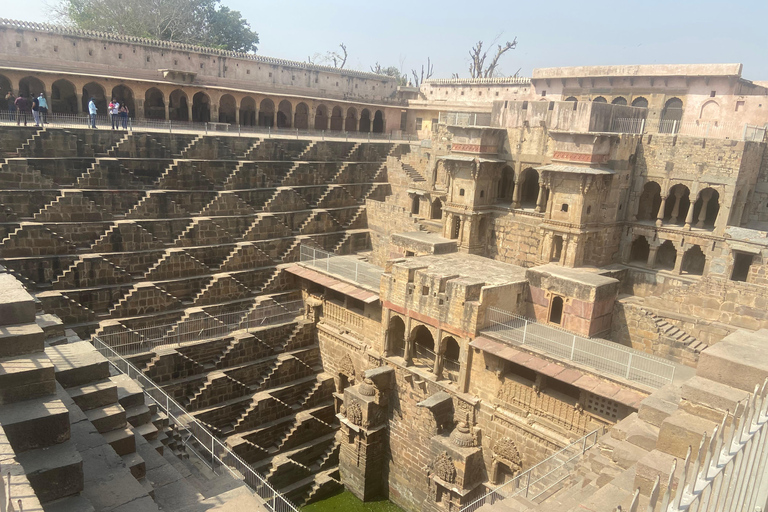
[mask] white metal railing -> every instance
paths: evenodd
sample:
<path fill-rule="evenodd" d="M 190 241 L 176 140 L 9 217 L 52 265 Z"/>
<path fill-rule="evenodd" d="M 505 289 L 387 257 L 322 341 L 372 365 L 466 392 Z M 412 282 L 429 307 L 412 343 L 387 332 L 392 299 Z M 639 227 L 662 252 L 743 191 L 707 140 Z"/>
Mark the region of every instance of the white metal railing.
<path fill-rule="evenodd" d="M 596 444 L 598 439 L 604 432 L 604 427 L 601 427 L 568 445 L 527 470 L 517 475 L 511 480 L 489 492 L 461 509 L 460 512 L 473 512 L 487 504 L 493 504 L 499 501 L 517 496 L 522 496 L 534 502 L 539 499 L 555 486 L 570 476 L 575 465 L 585 452 Z"/>
<path fill-rule="evenodd" d="M 647 133 L 674 134 L 707 138 L 715 138 L 762 142 L 766 136 L 767 127 L 734 122 L 725 122 L 700 120 L 686 121 L 662 119 L 656 125 L 647 123 L 645 119 L 631 118 L 615 118 L 612 122 L 610 132 L 640 134 Z"/>
<path fill-rule="evenodd" d="M 440 112 L 439 117 L 439 123 L 451 126 L 491 126 L 491 113 L 477 113 L 455 112 Z"/>
<path fill-rule="evenodd" d="M 489 308 L 488 313 L 489 326 L 482 333 L 517 345 L 528 346 L 557 358 L 582 364 L 598 371 L 614 375 L 656 388 L 661 387 L 674 381 L 675 365 L 658 357 L 604 340 L 583 337 L 509 312 L 494 308 Z"/>
<path fill-rule="evenodd" d="M 716 426 L 710 439 L 705 431 L 696 453 L 689 445 L 687 454 L 674 496 L 672 496 L 673 479 L 676 473 L 677 459 L 673 462 L 659 510 L 663 512 L 682 512 L 686 511 L 707 512 L 752 512 L 764 510 L 768 493 L 768 480 L 764 474 L 768 466 L 768 378 L 761 386 L 756 386 L 753 394 L 737 404 L 734 414 L 725 413 L 720 425 Z M 653 512 L 658 504 L 660 492 L 660 478 L 657 475 L 646 511 Z M 637 488 L 628 512 L 637 512 L 639 507 L 639 490 Z"/>
<path fill-rule="evenodd" d="M 640 134 L 644 133 L 646 120 L 643 118 L 614 118 L 612 122 L 611 132 L 621 133 Z"/>
<path fill-rule="evenodd" d="M 523 85 L 530 84 L 532 78 L 526 77 L 513 76 L 509 77 L 476 78 L 463 78 L 441 79 L 429 79 L 424 81 L 424 85 L 471 85 L 475 84 L 479 85 L 492 84 L 518 84 Z"/>
<path fill-rule="evenodd" d="M 341 256 L 303 244 L 300 247 L 300 262 L 304 264 L 328 273 L 337 275 L 351 281 L 376 290 L 376 294 L 379 292 L 381 276 L 384 271 L 375 265 L 358 260 L 353 257 L 345 256 Z"/>
<path fill-rule="evenodd" d="M 218 135 L 227 134 L 234 136 L 248 136 L 253 135 L 297 138 L 304 137 L 315 137 L 323 140 L 384 141 L 411 141 L 413 135 L 399 131 L 386 133 L 362 132 L 351 132 L 339 130 L 323 130 L 239 125 L 231 123 L 174 121 L 169 120 L 129 118 L 127 122 L 127 131 L 159 131 L 171 133 L 214 133 Z M 54 128 L 90 128 L 90 118 L 83 114 L 48 113 L 44 126 Z M 4 110 L 0 112 L 0 125 L 16 126 L 18 120 L 21 126 L 25 126 L 21 113 Z M 98 115 L 96 119 L 96 127 L 101 130 L 112 128 L 111 118 L 106 115 Z M 26 114 L 26 126 L 35 126 L 34 120 L 30 111 Z"/>
<path fill-rule="evenodd" d="M 187 432 L 210 459 L 211 464 L 226 468 L 235 479 L 245 482 L 254 492 L 270 512 L 298 512 L 297 508 L 256 472 L 224 443 L 213 435 L 203 424 L 191 415 L 180 405 L 131 363 L 98 338 L 93 338 L 93 343 L 97 350 L 119 371 L 137 382 L 142 388 L 144 392 L 168 417 L 180 430 Z"/>
<path fill-rule="evenodd" d="M 291 321 L 302 312 L 304 306 L 302 299 L 280 303 L 270 299 L 246 311 L 237 311 L 214 316 L 201 311 L 191 313 L 190 317 L 175 323 L 136 329 L 126 329 L 112 333 L 103 333 L 98 335 L 101 341 L 122 355 L 126 355 L 149 351 L 161 346 L 175 345 L 224 337 L 235 331 L 243 330 L 248 331 L 270 325 Z"/>

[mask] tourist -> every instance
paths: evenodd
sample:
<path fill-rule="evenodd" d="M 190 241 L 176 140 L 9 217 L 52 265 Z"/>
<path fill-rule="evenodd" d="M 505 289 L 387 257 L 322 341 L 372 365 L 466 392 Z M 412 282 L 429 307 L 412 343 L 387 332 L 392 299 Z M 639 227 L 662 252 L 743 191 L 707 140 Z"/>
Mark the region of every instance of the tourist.
<path fill-rule="evenodd" d="M 112 125 L 112 129 L 120 129 L 120 112 L 119 114 L 120 106 L 120 102 L 113 100 L 113 103 L 111 103 L 110 110 Z"/>
<path fill-rule="evenodd" d="M 10 113 L 9 120 L 12 122 L 15 118 L 16 109 L 15 102 L 15 98 L 11 91 L 8 91 L 5 97 L 9 113 Z"/>
<path fill-rule="evenodd" d="M 122 128 L 126 130 L 127 132 L 128 127 L 127 122 L 128 124 L 128 116 L 129 112 L 127 106 L 124 104 L 122 104 L 119 109 L 119 113 L 121 124 L 122 122 Z"/>
<path fill-rule="evenodd" d="M 41 92 L 38 98 L 39 106 L 39 113 L 41 124 L 47 124 L 47 120 L 48 106 L 44 93 Z"/>
<path fill-rule="evenodd" d="M 95 104 L 95 98 L 91 97 L 88 105 L 88 109 L 90 118 L 91 128 L 93 129 L 97 129 L 96 122 L 97 108 Z"/>
<path fill-rule="evenodd" d="M 115 101 L 113 97 L 107 106 L 107 113 L 112 125 L 113 130 L 114 128 L 114 123 L 112 115 L 112 111 L 113 111 L 115 105 Z"/>
<path fill-rule="evenodd" d="M 33 117 L 35 122 L 35 126 L 40 126 L 39 100 L 38 98 L 33 95 L 30 95 L 31 101 L 31 108 Z"/>
<path fill-rule="evenodd" d="M 23 117 L 24 126 L 27 126 L 27 112 L 29 107 L 26 99 L 20 93 L 16 100 L 14 101 L 17 113 L 17 125 L 19 125 Z"/>

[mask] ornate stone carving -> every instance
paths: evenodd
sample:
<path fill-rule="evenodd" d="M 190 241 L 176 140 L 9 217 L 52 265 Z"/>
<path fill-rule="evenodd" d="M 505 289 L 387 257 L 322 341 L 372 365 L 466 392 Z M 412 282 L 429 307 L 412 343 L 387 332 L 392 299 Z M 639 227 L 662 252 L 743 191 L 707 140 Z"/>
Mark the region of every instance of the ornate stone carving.
<path fill-rule="evenodd" d="M 505 464 L 509 466 L 512 471 L 519 471 L 522 467 L 522 460 L 516 445 L 514 441 L 508 437 L 504 437 L 495 443 L 493 450 L 494 458 L 498 459 Z"/>
<path fill-rule="evenodd" d="M 346 410 L 346 416 L 349 420 L 349 421 L 355 425 L 360 426 L 362 425 L 362 410 L 360 406 L 357 402 L 353 402 Z"/>
<path fill-rule="evenodd" d="M 445 482 L 451 483 L 455 483 L 457 474 L 457 471 L 453 462 L 450 456 L 448 456 L 447 452 L 442 452 L 433 462 L 432 466 L 436 475 Z"/>
<path fill-rule="evenodd" d="M 451 441 L 457 446 L 464 447 L 473 447 L 477 446 L 477 440 L 473 431 L 473 426 L 471 422 L 469 413 L 466 413 L 465 420 L 458 423 L 457 427 L 453 431 L 450 436 Z"/>
<path fill-rule="evenodd" d="M 347 376 L 351 381 L 355 376 L 355 370 L 354 365 L 349 355 L 350 354 L 345 354 L 340 363 L 339 368 L 339 373 Z"/>
<path fill-rule="evenodd" d="M 371 379 L 366 378 L 359 386 L 359 391 L 361 395 L 366 396 L 375 396 L 376 392 L 374 385 Z"/>

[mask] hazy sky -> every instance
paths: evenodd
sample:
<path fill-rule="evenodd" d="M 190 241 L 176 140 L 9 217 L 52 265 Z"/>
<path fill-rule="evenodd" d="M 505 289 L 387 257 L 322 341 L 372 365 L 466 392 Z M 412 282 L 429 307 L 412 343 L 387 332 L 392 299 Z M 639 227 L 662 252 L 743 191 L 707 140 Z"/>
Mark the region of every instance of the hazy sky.
<path fill-rule="evenodd" d="M 482 1 L 320 0 L 224 0 L 224 4 L 241 12 L 260 35 L 259 53 L 270 56 L 305 61 L 308 56 L 334 49 L 341 42 L 346 43 L 350 56 L 347 67 L 366 70 L 377 61 L 385 66 L 394 65 L 408 72 L 432 57 L 435 78 L 450 77 L 453 71 L 468 77 L 468 50 L 480 39 L 490 42 L 499 32 L 503 41 L 517 37 L 519 46 L 504 57 L 501 68 L 505 74 L 512 74 L 520 68 L 520 75 L 529 76 L 533 68 L 544 67 L 607 64 L 700 63 L 744 63 L 744 78 L 768 81 L 768 56 L 764 24 L 768 16 L 768 1 L 747 0 L 734 4 L 708 0 L 580 1 Z M 44 22 L 45 5 L 57 0 L 3 0 L 2 17 Z"/>

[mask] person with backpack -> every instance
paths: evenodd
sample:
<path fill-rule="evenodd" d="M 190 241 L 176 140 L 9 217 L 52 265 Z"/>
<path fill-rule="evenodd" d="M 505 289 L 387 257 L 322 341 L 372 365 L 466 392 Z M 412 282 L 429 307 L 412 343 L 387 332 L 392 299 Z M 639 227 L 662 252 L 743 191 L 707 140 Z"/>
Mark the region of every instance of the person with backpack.
<path fill-rule="evenodd" d="M 39 99 L 33 95 L 30 95 L 31 99 L 31 108 L 33 117 L 35 122 L 35 127 L 40 126 Z"/>
<path fill-rule="evenodd" d="M 10 114 L 9 119 L 11 122 L 15 120 L 16 114 L 15 98 L 11 91 L 8 91 L 5 97 L 9 113 Z"/>
<path fill-rule="evenodd" d="M 20 125 L 22 118 L 24 122 L 24 126 L 27 126 L 27 112 L 29 108 L 28 102 L 20 92 L 14 103 L 16 108 L 17 114 L 17 125 Z"/>
<path fill-rule="evenodd" d="M 88 104 L 88 108 L 90 119 L 90 127 L 93 129 L 97 129 L 96 123 L 97 109 L 95 102 L 95 98 L 91 97 Z"/>

